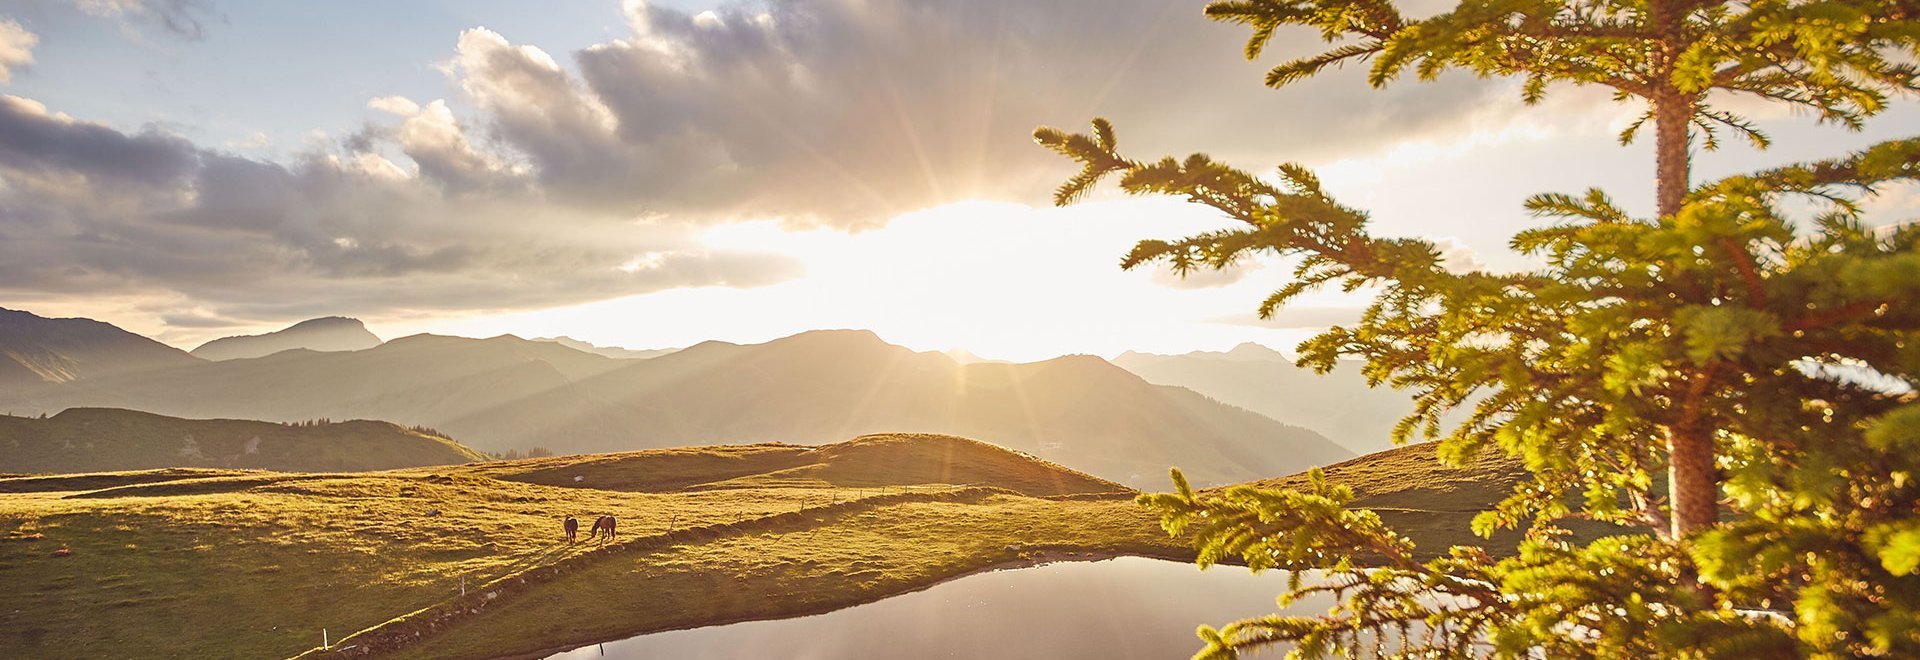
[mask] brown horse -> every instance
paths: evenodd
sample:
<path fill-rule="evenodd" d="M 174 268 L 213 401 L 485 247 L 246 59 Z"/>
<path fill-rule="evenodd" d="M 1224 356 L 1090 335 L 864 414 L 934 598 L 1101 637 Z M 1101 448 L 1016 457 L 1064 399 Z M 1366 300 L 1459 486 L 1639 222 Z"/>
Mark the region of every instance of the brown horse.
<path fill-rule="evenodd" d="M 569 515 L 564 518 L 563 526 L 566 540 L 570 544 L 576 542 L 579 523 L 577 519 Z"/>
<path fill-rule="evenodd" d="M 606 535 L 605 539 L 612 539 L 616 534 L 617 520 L 612 516 L 600 516 L 594 523 L 590 530 L 589 539 L 596 538 L 603 529 Z"/>

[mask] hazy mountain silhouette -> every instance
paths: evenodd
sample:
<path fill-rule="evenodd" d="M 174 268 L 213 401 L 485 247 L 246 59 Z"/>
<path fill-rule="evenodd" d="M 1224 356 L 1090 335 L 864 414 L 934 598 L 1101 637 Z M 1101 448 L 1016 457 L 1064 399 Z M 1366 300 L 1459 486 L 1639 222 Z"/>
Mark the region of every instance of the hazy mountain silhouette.
<path fill-rule="evenodd" d="M 893 347 L 866 331 L 818 331 L 755 345 L 709 342 L 646 360 L 621 360 L 512 336 L 478 339 L 418 335 L 353 352 L 284 351 L 267 357 L 213 362 L 25 388 L 0 388 L 0 408 L 32 413 L 86 405 L 128 408 L 189 417 L 232 417 L 287 421 L 322 417 L 383 419 L 444 429 L 471 446 L 490 451 L 543 446 L 562 452 L 594 452 L 733 442 L 832 442 L 868 433 L 903 432 L 947 433 L 983 439 L 1129 484 L 1164 486 L 1166 467 L 1181 466 L 1198 483 L 1213 484 L 1272 477 L 1353 455 L 1310 430 L 1283 424 L 1176 387 L 1154 385 L 1097 357 L 1074 356 L 1030 364 L 960 364 L 948 356 Z"/>
<path fill-rule="evenodd" d="M 153 340 L 106 323 L 85 318 L 44 318 L 28 312 L 0 308 L 0 388 L 18 388 L 44 383 L 62 383 L 87 378 L 194 364 L 201 361 L 186 353 Z"/>
<path fill-rule="evenodd" d="M 1178 355 L 1158 355 L 1129 352 L 1116 357 L 1113 363 L 1155 383 L 1185 387 L 1232 405 L 1244 407 L 1279 421 L 1312 429 L 1356 453 L 1364 454 L 1392 448 L 1390 437 L 1393 426 L 1414 409 L 1410 393 L 1385 387 L 1369 388 L 1356 363 L 1346 361 L 1326 376 L 1299 367 L 1279 352 L 1250 342 L 1226 352 L 1197 352 Z"/>
<path fill-rule="evenodd" d="M 175 467 L 249 468 L 288 471 L 360 471 L 468 463 L 487 459 L 482 454 L 443 437 L 381 421 L 361 420 L 293 425 L 258 421 L 223 419 L 184 419 L 129 410 L 77 407 L 43 419 L 0 415 L 0 468 L 10 472 L 93 472 Z"/>
<path fill-rule="evenodd" d="M 556 343 L 577 350 L 617 359 L 645 359 L 664 355 L 675 352 L 680 349 L 669 348 L 663 349 L 632 349 L 621 347 L 599 346 L 587 342 L 564 336 L 536 338 L 532 340 Z"/>
<path fill-rule="evenodd" d="M 304 349 L 316 351 L 350 351 L 366 349 L 379 345 L 382 341 L 367 329 L 359 319 L 334 316 L 306 320 L 279 331 L 258 335 L 231 336 L 212 340 L 196 348 L 191 352 L 194 356 L 214 361 L 260 357 L 292 349 Z"/>

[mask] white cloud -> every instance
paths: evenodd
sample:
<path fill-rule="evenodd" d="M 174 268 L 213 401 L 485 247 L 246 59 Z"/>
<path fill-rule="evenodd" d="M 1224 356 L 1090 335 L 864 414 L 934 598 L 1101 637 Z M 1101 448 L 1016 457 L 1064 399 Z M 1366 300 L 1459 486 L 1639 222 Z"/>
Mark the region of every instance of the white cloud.
<path fill-rule="evenodd" d="M 444 100 L 435 100 L 408 117 L 395 133 L 395 138 L 404 153 L 415 162 L 421 174 L 443 184 L 456 191 L 465 191 L 485 187 L 505 176 L 507 166 L 492 154 L 480 151 L 471 143 Z"/>
<path fill-rule="evenodd" d="M 368 101 L 367 108 L 380 111 L 400 117 L 410 117 L 419 113 L 422 109 L 417 103 L 405 97 L 399 96 L 386 96 L 374 98 Z"/>
<path fill-rule="evenodd" d="M 1440 253 L 1440 267 L 1455 274 L 1487 269 L 1486 265 L 1472 248 L 1455 237 L 1436 237 L 1431 240 Z"/>
<path fill-rule="evenodd" d="M 16 21 L 0 17 L 0 83 L 10 82 L 13 72 L 32 64 L 34 60 L 32 49 L 38 44 L 39 38 Z"/>
<path fill-rule="evenodd" d="M 578 50 L 567 68 L 551 53 L 483 27 L 461 33 L 453 57 L 441 64 L 471 108 L 438 142 L 471 147 L 463 162 L 512 164 L 490 183 L 534 186 L 555 203 L 627 214 L 647 213 L 692 223 L 771 217 L 839 226 L 869 226 L 899 213 L 970 198 L 1041 201 L 1069 166 L 1031 143 L 1030 131 L 1041 124 L 1079 126 L 1097 113 L 1115 118 L 1132 150 L 1148 157 L 1177 146 L 1273 163 L 1394 141 L 1484 119 L 1486 95 L 1508 89 L 1466 77 L 1378 92 L 1343 80 L 1312 81 L 1281 94 L 1258 85 L 1264 65 L 1244 62 L 1232 44 L 1243 32 L 1148 0 L 956 3 L 937 1 L 796 0 L 769 4 L 734 1 L 693 13 L 627 0 L 623 5 L 633 35 Z M 410 119 L 418 106 L 408 99 L 384 96 L 369 107 Z M 1244 127 L 1272 123 L 1277 116 L 1318 130 L 1248 133 Z M 396 131 L 376 130 L 368 136 L 398 141 Z"/>

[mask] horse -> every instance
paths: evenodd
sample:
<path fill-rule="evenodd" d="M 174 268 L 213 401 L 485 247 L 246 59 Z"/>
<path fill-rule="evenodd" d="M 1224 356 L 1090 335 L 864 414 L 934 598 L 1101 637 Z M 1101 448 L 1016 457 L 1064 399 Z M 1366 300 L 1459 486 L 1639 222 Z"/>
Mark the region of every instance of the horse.
<path fill-rule="evenodd" d="M 606 533 L 606 539 L 612 539 L 616 534 L 617 520 L 612 516 L 600 516 L 593 524 L 589 536 L 590 539 L 595 538 L 604 529 Z"/>
<path fill-rule="evenodd" d="M 570 544 L 576 542 L 579 523 L 577 519 L 570 515 L 564 518 L 563 526 L 566 540 Z"/>

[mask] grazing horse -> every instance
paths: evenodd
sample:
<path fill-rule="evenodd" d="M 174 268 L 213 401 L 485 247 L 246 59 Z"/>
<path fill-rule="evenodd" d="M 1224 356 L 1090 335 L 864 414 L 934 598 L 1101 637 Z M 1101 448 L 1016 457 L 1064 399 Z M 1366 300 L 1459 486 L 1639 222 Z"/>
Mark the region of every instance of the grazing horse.
<path fill-rule="evenodd" d="M 570 515 L 564 518 L 563 526 L 566 540 L 570 544 L 576 542 L 579 523 L 577 519 Z"/>
<path fill-rule="evenodd" d="M 612 516 L 600 516 L 593 524 L 589 536 L 590 539 L 597 537 L 603 529 L 606 534 L 606 539 L 612 539 L 616 534 L 616 530 L 617 520 Z"/>

